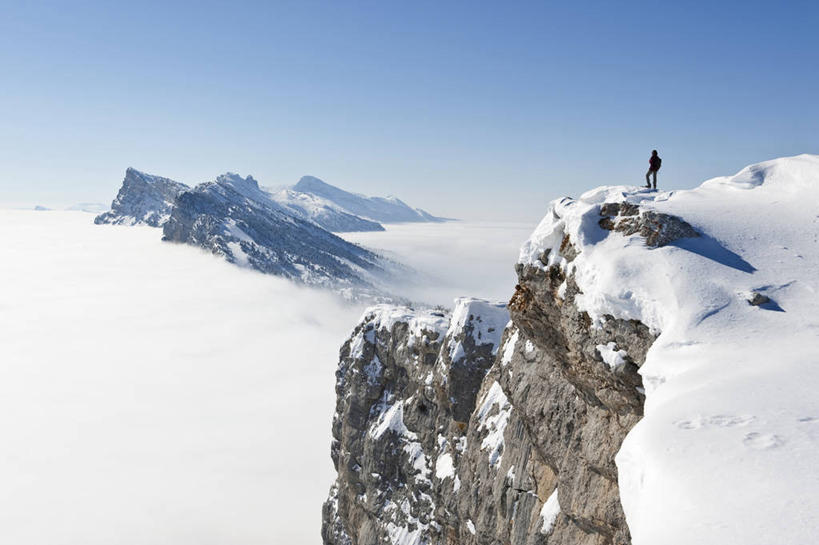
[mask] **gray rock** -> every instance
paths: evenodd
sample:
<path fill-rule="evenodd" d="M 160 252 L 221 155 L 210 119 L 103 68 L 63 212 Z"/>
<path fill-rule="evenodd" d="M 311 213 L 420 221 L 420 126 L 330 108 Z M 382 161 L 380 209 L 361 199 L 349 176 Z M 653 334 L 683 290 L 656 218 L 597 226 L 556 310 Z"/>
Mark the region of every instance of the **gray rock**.
<path fill-rule="evenodd" d="M 752 292 L 748 299 L 748 303 L 753 306 L 758 306 L 763 305 L 770 302 L 772 300 L 768 296 L 762 293 L 758 292 Z"/>
<path fill-rule="evenodd" d="M 111 205 L 111 209 L 95 218 L 95 224 L 114 224 L 129 225 L 144 224 L 154 227 L 161 227 L 168 220 L 176 197 L 182 192 L 188 189 L 186 185 L 169 179 L 144 173 L 132 168 L 128 168 L 120 190 Z"/>
<path fill-rule="evenodd" d="M 322 535 L 325 544 L 369 544 L 602 545 L 631 543 L 620 500 L 614 458 L 626 434 L 642 415 L 644 398 L 639 368 L 656 335 L 640 322 L 606 317 L 598 325 L 576 307 L 577 284 L 558 267 L 544 269 L 518 265 L 519 283 L 509 305 L 511 320 L 500 341 L 474 334 L 488 331 L 487 322 L 498 323 L 497 308 L 475 303 L 468 311 L 459 305 L 450 321 L 431 312 L 380 306 L 368 313 L 341 350 L 336 386 L 337 400 L 331 452 L 338 476 L 324 507 Z M 627 354 L 617 365 L 605 362 L 600 349 L 613 346 Z M 564 240 L 560 252 L 573 259 L 579 254 L 571 240 Z"/>
<path fill-rule="evenodd" d="M 696 237 L 700 236 L 692 226 L 679 217 L 650 210 L 640 210 L 637 204 L 625 202 L 617 203 L 604 203 L 601 207 L 600 213 L 602 217 L 598 224 L 604 229 L 620 232 L 627 236 L 639 234 L 644 238 L 647 246 L 656 247 L 662 247 L 678 239 Z"/>

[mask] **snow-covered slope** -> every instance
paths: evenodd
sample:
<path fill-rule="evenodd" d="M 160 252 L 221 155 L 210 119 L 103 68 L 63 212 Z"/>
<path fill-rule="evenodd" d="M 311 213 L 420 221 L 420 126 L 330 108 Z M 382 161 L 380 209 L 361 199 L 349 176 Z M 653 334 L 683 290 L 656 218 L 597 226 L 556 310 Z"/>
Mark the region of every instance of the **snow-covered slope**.
<path fill-rule="evenodd" d="M 312 222 L 331 232 L 351 232 L 384 231 L 384 227 L 378 223 L 346 212 L 334 203 L 316 195 L 301 192 L 286 188 L 271 194 L 272 199 L 293 215 Z"/>
<path fill-rule="evenodd" d="M 640 369 L 646 394 L 644 418 L 628 434 L 617 457 L 622 502 L 634 544 L 799 544 L 813 542 L 819 530 L 819 327 L 819 155 L 802 155 L 751 165 L 734 176 L 711 179 L 694 190 L 656 193 L 632 187 L 603 187 L 575 199 L 555 201 L 538 228 L 521 250 L 521 265 L 548 270 L 551 265 L 574 279 L 580 291 L 574 301 L 597 325 L 612 317 L 640 321 L 658 335 Z M 663 237 L 663 214 L 680 218 L 700 236 Z M 646 245 L 653 235 L 660 243 Z"/>
<path fill-rule="evenodd" d="M 446 221 L 442 218 L 436 217 L 421 209 L 414 209 L 396 197 L 368 197 L 348 192 L 327 183 L 313 176 L 305 176 L 293 187 L 294 191 L 315 196 L 332 203 L 351 214 L 379 222 L 391 223 L 398 222 L 415 222 Z"/>
<path fill-rule="evenodd" d="M 228 173 L 180 194 L 176 199 L 169 218 L 163 229 L 164 240 L 191 244 L 205 248 L 235 264 L 268 273 L 287 277 L 304 283 L 332 287 L 368 287 L 374 275 L 382 271 L 379 258 L 371 252 L 346 241 L 308 221 L 295 217 L 285 211 L 249 176 L 245 178 L 233 173 Z"/>
<path fill-rule="evenodd" d="M 168 218 L 175 199 L 182 191 L 189 189 L 186 185 L 169 179 L 144 173 L 132 168 L 128 168 L 120 190 L 111 205 L 111 210 L 100 215 L 95 220 L 96 224 L 121 224 L 126 225 L 145 224 L 155 227 L 161 226 Z"/>

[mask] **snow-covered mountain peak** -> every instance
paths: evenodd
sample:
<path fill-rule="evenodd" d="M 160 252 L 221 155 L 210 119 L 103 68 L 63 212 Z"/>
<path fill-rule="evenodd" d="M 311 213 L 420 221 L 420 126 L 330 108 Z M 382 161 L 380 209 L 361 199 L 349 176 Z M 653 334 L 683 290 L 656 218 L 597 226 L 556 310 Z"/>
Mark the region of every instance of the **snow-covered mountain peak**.
<path fill-rule="evenodd" d="M 257 181 L 250 175 L 244 178 L 240 175 L 232 172 L 228 172 L 217 177 L 214 183 L 224 188 L 231 190 L 248 198 L 253 200 L 270 201 L 270 194 L 261 189 Z"/>
<path fill-rule="evenodd" d="M 174 181 L 167 178 L 150 174 L 132 167 L 128 167 L 126 170 L 126 174 L 123 183 L 138 183 L 140 182 L 148 184 L 163 183 L 161 182 Z"/>
<path fill-rule="evenodd" d="M 422 210 L 413 208 L 394 196 L 384 197 L 370 197 L 346 191 L 331 185 L 313 176 L 304 176 L 292 189 L 299 192 L 306 193 L 322 198 L 348 213 L 376 222 L 392 223 L 399 222 L 428 222 L 445 221 L 445 219 L 436 217 Z"/>
<path fill-rule="evenodd" d="M 299 181 L 293 187 L 294 191 L 307 192 L 311 192 L 314 190 L 323 190 L 328 188 L 337 189 L 333 186 L 316 177 L 310 175 L 306 175 L 301 177 Z"/>
<path fill-rule="evenodd" d="M 162 225 L 168 218 L 175 199 L 180 193 L 188 189 L 186 185 L 167 178 L 153 175 L 128 167 L 121 187 L 111 206 L 111 210 L 100 215 L 95 218 L 95 224 L 122 224 L 126 225 L 145 224 L 156 227 Z"/>
<path fill-rule="evenodd" d="M 342 208 L 331 201 L 317 195 L 288 188 L 284 188 L 271 194 L 272 199 L 291 214 L 316 224 L 332 232 L 369 231 L 383 231 L 384 227 L 377 222 L 371 221 L 347 212 Z"/>

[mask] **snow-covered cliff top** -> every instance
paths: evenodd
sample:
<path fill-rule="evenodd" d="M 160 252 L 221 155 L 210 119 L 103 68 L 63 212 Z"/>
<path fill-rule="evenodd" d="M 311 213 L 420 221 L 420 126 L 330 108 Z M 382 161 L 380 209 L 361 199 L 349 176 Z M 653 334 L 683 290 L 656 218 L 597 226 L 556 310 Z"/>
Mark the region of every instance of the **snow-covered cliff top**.
<path fill-rule="evenodd" d="M 802 155 L 751 165 L 734 176 L 711 179 L 694 190 L 662 192 L 626 186 L 597 188 L 577 198 L 554 201 L 540 225 L 521 249 L 520 264 L 541 268 L 556 264 L 573 276 L 581 292 L 575 302 L 595 320 L 607 315 L 639 320 L 660 334 L 640 371 L 646 388 L 645 418 L 629 433 L 617 458 L 622 500 L 635 545 L 663 543 L 803 543 L 813 541 L 819 522 L 819 323 L 819 155 Z M 683 236 L 663 238 L 653 246 L 646 245 L 645 229 L 666 228 L 662 218 L 673 216 Z M 628 203 L 613 209 L 603 203 Z"/>

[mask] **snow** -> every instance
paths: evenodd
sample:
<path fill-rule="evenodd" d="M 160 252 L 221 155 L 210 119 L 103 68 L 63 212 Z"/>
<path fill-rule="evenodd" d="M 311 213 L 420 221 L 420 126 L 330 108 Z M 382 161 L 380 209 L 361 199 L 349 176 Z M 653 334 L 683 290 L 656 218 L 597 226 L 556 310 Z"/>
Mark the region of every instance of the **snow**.
<path fill-rule="evenodd" d="M 300 208 L 308 216 L 316 216 L 324 212 L 328 209 L 340 210 L 340 208 L 335 206 L 332 202 L 312 194 L 299 192 L 286 188 L 271 194 L 271 198 L 280 204 L 287 206 L 292 206 Z"/>
<path fill-rule="evenodd" d="M 510 363 L 515 351 L 517 343 L 519 339 L 519 330 L 516 328 L 509 339 L 508 342 L 504 344 L 504 349 L 501 360 L 501 365 L 504 366 L 508 365 Z"/>
<path fill-rule="evenodd" d="M 413 530 L 409 530 L 409 527 L 399 526 L 391 522 L 387 524 L 387 530 L 388 536 L 392 545 L 421 545 L 423 542 L 423 533 L 426 528 L 422 526 L 418 526 Z"/>
<path fill-rule="evenodd" d="M 560 506 L 558 500 L 558 491 L 556 488 L 543 505 L 540 512 L 540 517 L 542 520 L 541 533 L 548 534 L 551 530 L 560 512 Z"/>
<path fill-rule="evenodd" d="M 362 195 L 351 193 L 329 184 L 318 178 L 311 176 L 305 176 L 291 189 L 295 192 L 305 193 L 331 203 L 336 207 L 348 213 L 367 219 L 379 222 L 401 222 L 440 221 L 440 219 L 429 216 L 424 212 L 415 210 L 399 199 L 394 197 L 366 197 Z"/>
<path fill-rule="evenodd" d="M 373 323 L 376 330 L 386 329 L 390 332 L 398 322 L 408 323 L 410 343 L 414 343 L 416 339 L 422 339 L 429 332 L 441 336 L 445 334 L 449 325 L 449 319 L 446 313 L 430 309 L 413 309 L 408 307 L 390 304 L 379 304 L 367 308 L 358 323 L 366 321 Z"/>
<path fill-rule="evenodd" d="M 375 222 L 350 214 L 330 201 L 309 193 L 304 193 L 285 188 L 275 192 L 270 192 L 270 198 L 290 213 L 307 221 L 311 221 L 330 231 L 362 231 L 383 230 L 382 226 Z"/>
<path fill-rule="evenodd" d="M 484 397 L 476 414 L 479 423 L 478 430 L 488 432 L 481 445 L 481 450 L 488 451 L 489 462 L 492 467 L 496 467 L 501 463 L 504 444 L 504 433 L 512 407 L 498 382 L 494 381 Z M 498 409 L 493 412 L 493 406 Z"/>
<path fill-rule="evenodd" d="M 513 465 L 512 464 L 507 472 L 506 477 L 509 481 L 513 483 L 515 479 L 515 474 L 514 470 L 515 466 Z"/>
<path fill-rule="evenodd" d="M 456 338 L 469 324 L 472 328 L 471 338 L 476 347 L 491 343 L 493 347 L 493 354 L 496 354 L 505 325 L 509 320 L 509 315 L 505 303 L 496 303 L 474 298 L 461 297 L 456 299 L 447 334 L 451 337 L 448 348 L 450 359 L 454 363 L 464 356 L 463 341 Z"/>
<path fill-rule="evenodd" d="M 255 244 L 254 240 L 244 231 L 240 228 L 234 219 L 228 218 L 224 223 L 227 231 L 229 235 L 234 237 L 241 241 L 243 241 L 251 244 Z"/>
<path fill-rule="evenodd" d="M 374 355 L 372 361 L 365 365 L 363 369 L 367 376 L 367 380 L 369 385 L 374 385 L 378 384 L 381 373 L 383 369 L 383 365 L 380 361 L 377 355 Z"/>
<path fill-rule="evenodd" d="M 621 497 L 634 544 L 800 544 L 814 541 L 819 522 L 819 430 L 819 273 L 819 155 L 800 155 L 752 165 L 734 176 L 711 179 L 693 190 L 657 192 L 626 186 L 595 189 L 578 198 L 556 201 L 521 251 L 520 262 L 537 267 L 545 249 L 550 249 L 548 262 L 572 271 L 582 294 L 576 301 L 598 324 L 606 315 L 642 321 L 659 335 L 641 368 L 646 397 L 645 416 L 627 436 L 617 457 Z M 626 200 L 648 210 L 680 216 L 703 235 L 699 238 L 683 239 L 661 248 L 646 248 L 639 235 L 626 236 L 598 228 L 600 203 Z M 568 234 L 581 252 L 571 264 L 558 252 L 563 235 Z M 764 292 L 776 305 L 750 306 L 744 293 Z"/>
<path fill-rule="evenodd" d="M 435 474 L 437 479 L 442 480 L 454 476 L 454 468 L 452 455 L 450 453 L 446 453 L 439 456 L 436 462 L 436 467 Z"/>
<path fill-rule="evenodd" d="M 600 344 L 595 347 L 606 365 L 612 370 L 614 370 L 625 365 L 628 354 L 625 350 L 618 350 L 616 342 L 610 342 L 606 344 Z"/>
<path fill-rule="evenodd" d="M 241 267 L 249 267 L 249 261 L 247 255 L 242 248 L 240 243 L 234 242 L 227 242 L 227 246 L 233 256 L 235 264 Z"/>
<path fill-rule="evenodd" d="M 427 462 L 427 458 L 424 452 L 422 445 L 416 441 L 410 441 L 405 445 L 403 450 L 407 453 L 412 467 L 420 473 L 414 478 L 429 481 L 429 471 Z M 414 434 L 404 432 L 404 436 L 414 437 Z"/>
<path fill-rule="evenodd" d="M 386 431 L 391 431 L 399 435 L 407 437 L 415 438 L 415 435 L 407 429 L 403 421 L 403 411 L 404 401 L 394 402 L 385 412 L 384 410 L 379 419 L 370 431 L 370 436 L 378 440 Z"/>
<path fill-rule="evenodd" d="M 468 530 L 472 535 L 476 535 L 476 530 L 474 524 L 471 519 L 467 519 L 466 524 Z"/>

